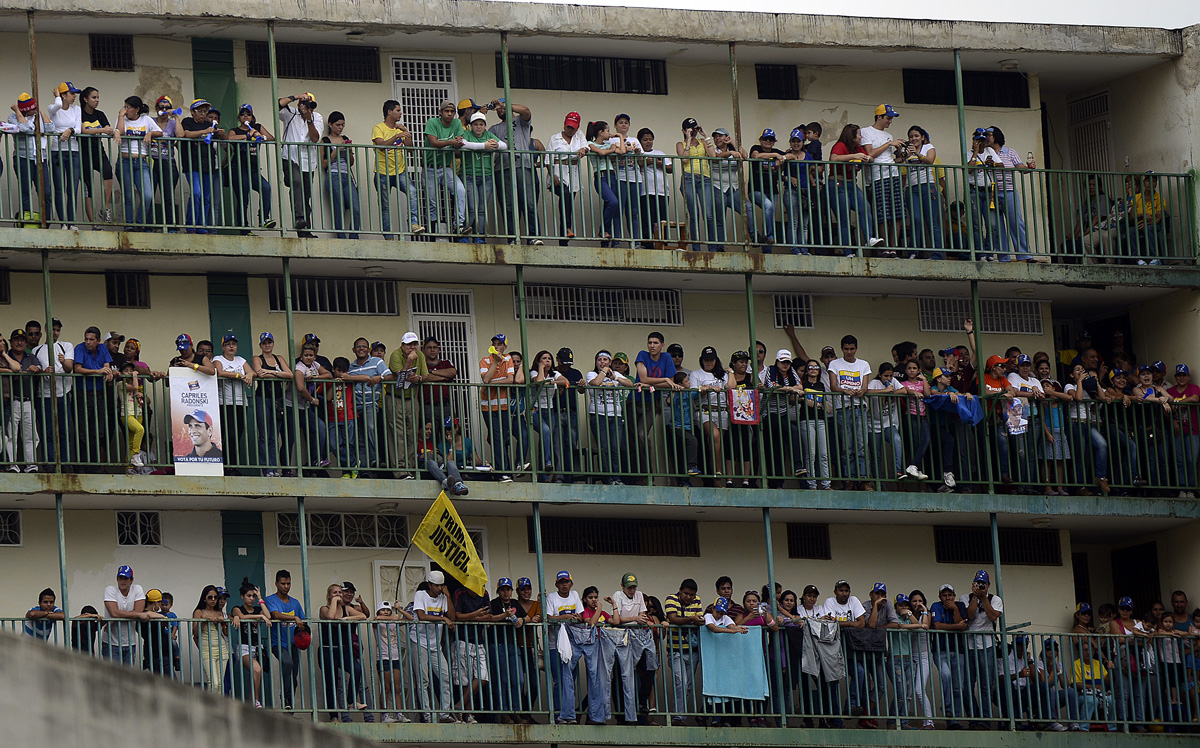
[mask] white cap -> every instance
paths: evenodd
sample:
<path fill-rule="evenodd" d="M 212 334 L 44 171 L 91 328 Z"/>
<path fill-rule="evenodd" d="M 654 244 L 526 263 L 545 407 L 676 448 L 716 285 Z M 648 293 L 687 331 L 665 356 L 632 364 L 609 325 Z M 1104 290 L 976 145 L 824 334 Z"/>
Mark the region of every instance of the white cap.
<path fill-rule="evenodd" d="M 486 115 L 482 112 L 475 112 L 469 119 L 469 123 L 473 123 L 475 121 L 486 121 Z"/>
<path fill-rule="evenodd" d="M 786 349 L 781 349 L 777 351 L 775 359 L 777 361 L 792 361 L 792 355 L 790 351 Z"/>
<path fill-rule="evenodd" d="M 377 612 L 382 610 L 386 610 L 390 611 L 394 608 L 391 603 L 386 601 L 383 601 L 378 604 L 377 608 Z"/>
<path fill-rule="evenodd" d="M 408 331 L 402 336 L 401 343 L 404 344 L 408 344 L 412 343 L 419 342 L 419 338 L 417 334 L 412 331 Z"/>
<path fill-rule="evenodd" d="M 955 591 L 953 586 L 948 583 L 944 583 L 939 589 L 939 594 L 944 591 L 949 590 L 953 592 Z"/>
<path fill-rule="evenodd" d="M 442 571 L 436 570 L 431 570 L 427 575 L 426 581 L 431 584 L 440 585 L 445 584 L 445 577 Z"/>

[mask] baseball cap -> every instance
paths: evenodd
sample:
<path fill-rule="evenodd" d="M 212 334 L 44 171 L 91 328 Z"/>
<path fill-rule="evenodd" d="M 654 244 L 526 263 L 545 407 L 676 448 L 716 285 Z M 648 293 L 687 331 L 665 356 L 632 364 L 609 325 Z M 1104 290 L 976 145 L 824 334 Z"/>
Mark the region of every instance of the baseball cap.
<path fill-rule="evenodd" d="M 80 93 L 81 91 L 73 83 L 69 82 L 62 82 L 56 87 L 55 92 L 60 95 L 64 93 Z"/>
<path fill-rule="evenodd" d="M 451 429 L 457 425 L 457 420 L 452 417 L 447 417 L 444 421 L 443 425 L 445 429 Z"/>
<path fill-rule="evenodd" d="M 876 582 L 873 586 L 871 592 L 877 592 L 886 594 L 887 590 L 885 583 L 881 582 Z"/>
<path fill-rule="evenodd" d="M 948 583 L 945 583 L 940 586 L 939 590 L 939 594 L 944 591 L 948 590 L 954 592 L 955 591 L 954 586 Z"/>
<path fill-rule="evenodd" d="M 115 331 L 109 331 L 104 337 L 102 342 L 106 342 L 110 339 L 116 339 L 119 341 L 124 341 L 125 337 L 121 334 Z"/>
<path fill-rule="evenodd" d="M 1133 609 L 1133 603 L 1131 597 L 1127 596 L 1122 596 L 1118 602 L 1118 608 L 1122 608 Z"/>
<path fill-rule="evenodd" d="M 717 612 L 724 613 L 728 612 L 729 606 L 730 604 L 728 599 L 724 597 L 718 597 L 714 604 L 714 608 Z"/>
<path fill-rule="evenodd" d="M 777 139 L 774 130 L 770 128 L 765 128 L 760 135 L 760 139 L 767 140 L 773 140 Z"/>
<path fill-rule="evenodd" d="M 275 338 L 271 332 L 264 332 L 260 334 L 260 342 L 264 342 L 269 340 L 273 342 Z"/>
<path fill-rule="evenodd" d="M 556 357 L 560 362 L 569 363 L 573 363 L 573 351 L 567 347 L 562 347 L 557 351 Z"/>
<path fill-rule="evenodd" d="M 898 593 L 894 599 L 894 605 L 906 604 L 910 604 L 910 600 L 908 596 L 903 593 Z"/>
<path fill-rule="evenodd" d="M 726 136 L 730 135 L 729 131 L 725 127 L 721 127 L 714 130 L 712 134 L 715 135 L 719 135 Z"/>
<path fill-rule="evenodd" d="M 751 360 L 749 353 L 744 350 L 740 350 L 734 352 L 731 356 L 731 361 L 744 360 Z"/>
<path fill-rule="evenodd" d="M 935 367 L 931 372 L 932 379 L 936 379 L 948 373 L 942 368 L 940 367 Z"/>
<path fill-rule="evenodd" d="M 443 572 L 438 570 L 432 570 L 427 574 L 426 581 L 431 584 L 440 585 L 445 584 L 445 577 Z"/>
<path fill-rule="evenodd" d="M 133 578 L 134 575 L 132 567 L 128 565 L 123 565 L 118 568 L 116 576 L 119 578 Z"/>
<path fill-rule="evenodd" d="M 938 352 L 940 356 L 957 355 L 957 347 L 948 347 L 950 348 L 943 349 Z"/>
<path fill-rule="evenodd" d="M 1137 370 L 1139 372 L 1148 372 L 1153 371 L 1153 366 L 1144 364 L 1139 366 Z"/>
<path fill-rule="evenodd" d="M 386 350 L 385 344 L 381 341 L 376 341 L 371 344 L 371 350 L 373 351 L 378 349 L 382 349 Z"/>
<path fill-rule="evenodd" d="M 570 125 L 576 127 L 578 127 L 581 122 L 581 115 L 577 112 L 572 111 L 567 114 L 564 119 L 564 125 Z"/>
<path fill-rule="evenodd" d="M 700 360 L 708 359 L 712 359 L 719 358 L 716 349 L 712 346 L 705 346 L 702 350 L 700 354 Z"/>
<path fill-rule="evenodd" d="M 1190 374 L 1189 367 L 1185 364 L 1179 364 L 1176 366 L 1175 373 L 1178 374 Z"/>
<path fill-rule="evenodd" d="M 621 585 L 623 588 L 638 585 L 638 581 L 635 575 L 631 573 L 625 573 L 621 579 Z"/>
<path fill-rule="evenodd" d="M 1026 354 L 1019 354 L 1017 361 L 1018 365 L 1027 364 L 1031 364 L 1031 358 Z"/>
<path fill-rule="evenodd" d="M 566 580 L 573 581 L 570 572 L 565 570 L 557 572 L 556 581 Z"/>
<path fill-rule="evenodd" d="M 211 416 L 205 411 L 201 409 L 197 409 L 189 413 L 185 414 L 183 420 L 185 424 L 189 424 L 189 420 L 199 423 L 203 423 L 211 427 L 214 425 Z"/>
<path fill-rule="evenodd" d="M 473 109 L 477 109 L 480 107 L 472 99 L 468 98 L 464 98 L 458 102 L 457 109 L 461 111 L 462 110 Z"/>
<path fill-rule="evenodd" d="M 796 128 L 791 131 L 789 140 L 804 140 L 804 131 L 800 128 Z"/>
<path fill-rule="evenodd" d="M 683 355 L 684 351 L 683 347 L 677 343 L 671 343 L 667 348 L 667 352 L 672 355 L 676 354 Z"/>
<path fill-rule="evenodd" d="M 294 634 L 293 641 L 298 650 L 307 650 L 311 644 L 311 633 L 307 631 L 298 631 Z"/>
<path fill-rule="evenodd" d="M 238 109 L 238 114 L 247 113 L 253 114 L 253 108 L 251 104 L 247 103 L 243 103 Z"/>
<path fill-rule="evenodd" d="M 347 590 L 352 592 L 356 592 L 356 587 L 352 582 L 348 581 L 344 581 L 341 585 L 342 590 Z"/>
<path fill-rule="evenodd" d="M 227 589 L 221 586 L 217 586 L 215 589 L 216 595 L 217 593 L 218 598 L 223 597 L 229 597 L 229 593 Z"/>
<path fill-rule="evenodd" d="M 985 570 L 978 570 L 974 577 L 974 582 L 990 583 L 990 578 L 988 572 Z"/>
<path fill-rule="evenodd" d="M 147 602 L 162 602 L 162 592 L 157 589 L 151 589 L 145 593 Z"/>
<path fill-rule="evenodd" d="M 895 118 L 899 116 L 898 112 L 890 105 L 886 104 L 879 104 L 875 110 L 875 116 L 887 116 Z"/>
<path fill-rule="evenodd" d="M 315 106 L 317 105 L 317 100 L 314 94 L 310 92 L 305 92 L 302 96 L 302 98 L 305 98 L 311 101 L 312 105 Z"/>
<path fill-rule="evenodd" d="M 26 339 L 27 335 L 23 329 L 14 329 L 10 335 L 10 339 L 14 338 L 18 338 Z"/>
<path fill-rule="evenodd" d="M 486 122 L 487 117 L 482 111 L 477 111 L 471 115 L 468 121 L 469 123 L 473 123 L 475 121 L 482 121 Z"/>
<path fill-rule="evenodd" d="M 387 601 L 381 601 L 377 606 L 377 612 L 382 610 L 386 610 L 390 611 L 394 608 L 391 603 Z"/>
<path fill-rule="evenodd" d="M 173 107 L 173 101 L 168 95 L 164 95 L 159 97 L 156 101 L 156 107 L 159 108 L 169 109 L 169 108 Z"/>
<path fill-rule="evenodd" d="M 191 101 L 189 108 L 192 110 L 194 110 L 204 106 L 211 106 L 211 104 L 206 100 L 198 98 Z"/>
<path fill-rule="evenodd" d="M 998 355 L 993 355 L 988 358 L 986 363 L 988 370 L 999 364 L 1003 364 L 1007 359 L 1005 357 Z"/>
<path fill-rule="evenodd" d="M 408 344 L 420 342 L 417 334 L 412 331 L 408 331 L 402 336 L 401 341 L 402 344 Z"/>
<path fill-rule="evenodd" d="M 33 96 L 27 92 L 22 92 L 18 97 L 16 102 L 19 110 L 22 114 L 27 114 L 37 109 L 37 103 Z"/>
<path fill-rule="evenodd" d="M 497 590 L 504 588 L 504 587 L 513 588 L 513 584 L 511 579 L 507 577 L 501 577 L 497 583 Z"/>
<path fill-rule="evenodd" d="M 628 356 L 625 352 L 616 352 L 613 357 L 613 361 L 620 361 L 626 363 L 629 361 Z"/>
<path fill-rule="evenodd" d="M 507 341 L 506 335 L 502 333 L 498 333 L 490 339 L 494 342 L 506 343 Z"/>
<path fill-rule="evenodd" d="M 1043 650 L 1055 649 L 1055 650 L 1059 649 L 1059 645 L 1057 640 L 1051 637 L 1047 637 L 1042 640 L 1042 644 Z"/>
<path fill-rule="evenodd" d="M 833 346 L 826 345 L 821 350 L 821 354 L 823 355 L 827 352 L 832 353 L 837 353 Z"/>
<path fill-rule="evenodd" d="M 1161 372 L 1165 372 L 1166 368 L 1165 363 L 1161 360 L 1156 360 L 1151 366 L 1153 370 Z"/>
<path fill-rule="evenodd" d="M 228 342 L 237 342 L 237 336 L 232 333 L 228 333 L 222 337 L 222 345 Z"/>
<path fill-rule="evenodd" d="M 836 582 L 834 586 L 835 591 L 839 587 L 846 586 L 844 587 L 850 588 L 851 586 L 848 580 L 842 579 Z"/>
<path fill-rule="evenodd" d="M 314 333 L 308 333 L 304 335 L 303 342 L 306 343 L 314 343 L 319 345 L 321 342 L 320 338 Z"/>
<path fill-rule="evenodd" d="M 696 128 L 700 125 L 694 117 L 688 117 L 683 120 L 681 125 L 684 130 Z M 728 134 L 727 132 L 722 134 Z"/>
<path fill-rule="evenodd" d="M 1082 602 L 1077 605 L 1076 613 L 1085 614 L 1091 613 L 1092 609 L 1089 603 L 1085 602 Z"/>
<path fill-rule="evenodd" d="M 988 136 L 988 131 L 984 128 L 976 128 L 971 139 L 976 140 L 981 139 L 986 140 Z"/>
<path fill-rule="evenodd" d="M 781 349 L 777 351 L 775 358 L 776 361 L 792 361 L 792 355 L 790 351 L 786 349 Z"/>
<path fill-rule="evenodd" d="M 623 119 L 627 120 L 631 120 L 630 114 L 624 113 L 618 113 L 614 118 L 614 122 Z"/>
<path fill-rule="evenodd" d="M 532 583 L 529 577 L 522 577 L 517 580 L 516 588 L 519 590 L 528 587 L 532 588 Z"/>

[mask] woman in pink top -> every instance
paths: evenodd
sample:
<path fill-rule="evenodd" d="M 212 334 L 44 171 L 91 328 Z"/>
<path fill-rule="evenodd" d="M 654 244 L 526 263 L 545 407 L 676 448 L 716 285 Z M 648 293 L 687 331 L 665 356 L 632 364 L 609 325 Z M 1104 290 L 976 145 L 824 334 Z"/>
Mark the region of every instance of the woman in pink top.
<path fill-rule="evenodd" d="M 1167 393 L 1177 405 L 1175 412 L 1175 427 L 1180 437 L 1175 443 L 1175 457 L 1177 469 L 1177 477 L 1182 489 L 1177 498 L 1196 498 L 1196 491 L 1200 486 L 1197 482 L 1196 460 L 1200 455 L 1200 412 L 1196 403 L 1200 403 L 1200 386 L 1190 383 L 1190 370 L 1186 364 L 1178 364 L 1175 371 L 1175 386 L 1168 388 Z"/>
<path fill-rule="evenodd" d="M 920 468 L 930 445 L 930 434 L 925 404 L 923 398 L 930 396 L 929 383 L 922 375 L 918 361 L 912 360 L 905 365 L 904 377 L 899 381 L 909 399 L 907 407 L 902 409 L 905 423 L 904 433 L 910 445 L 914 445 L 912 454 L 905 472 L 909 476 L 918 480 L 927 480 L 928 476 Z"/>

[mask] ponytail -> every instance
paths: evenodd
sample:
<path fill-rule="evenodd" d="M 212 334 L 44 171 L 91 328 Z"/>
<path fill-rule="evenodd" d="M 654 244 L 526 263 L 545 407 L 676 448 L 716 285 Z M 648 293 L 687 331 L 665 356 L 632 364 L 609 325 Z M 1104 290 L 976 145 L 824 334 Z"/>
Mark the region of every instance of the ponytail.
<path fill-rule="evenodd" d="M 135 108 L 140 116 L 148 114 L 149 108 L 147 104 L 139 97 L 135 95 L 126 98 L 124 103 L 128 106 Z"/>

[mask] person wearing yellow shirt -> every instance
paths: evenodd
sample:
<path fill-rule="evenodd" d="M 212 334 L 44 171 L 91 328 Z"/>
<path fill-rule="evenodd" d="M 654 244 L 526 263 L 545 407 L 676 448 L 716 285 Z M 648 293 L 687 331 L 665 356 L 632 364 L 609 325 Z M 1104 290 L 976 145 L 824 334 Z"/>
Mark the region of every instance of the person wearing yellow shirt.
<path fill-rule="evenodd" d="M 425 232 L 425 227 L 420 224 L 418 218 L 419 201 L 416 184 L 409 177 L 403 148 L 413 146 L 411 133 L 401 122 L 402 110 L 398 100 L 386 100 L 382 106 L 384 121 L 373 126 L 371 135 L 373 144 L 379 147 L 376 154 L 375 183 L 379 195 L 382 230 L 386 233 L 391 230 L 391 210 L 392 188 L 405 194 L 408 202 L 411 234 L 418 235 Z M 387 235 L 388 239 L 399 239 L 398 235 Z"/>
<path fill-rule="evenodd" d="M 1135 248 L 1135 252 L 1144 255 L 1136 261 L 1138 265 L 1161 265 L 1159 254 L 1166 242 L 1166 234 L 1161 193 L 1157 189 L 1157 178 L 1152 171 L 1147 171 L 1142 181 L 1142 191 L 1134 195 L 1130 210 L 1136 223 L 1136 235 L 1130 237 Z M 1151 257 L 1148 263 L 1144 256 Z"/>

